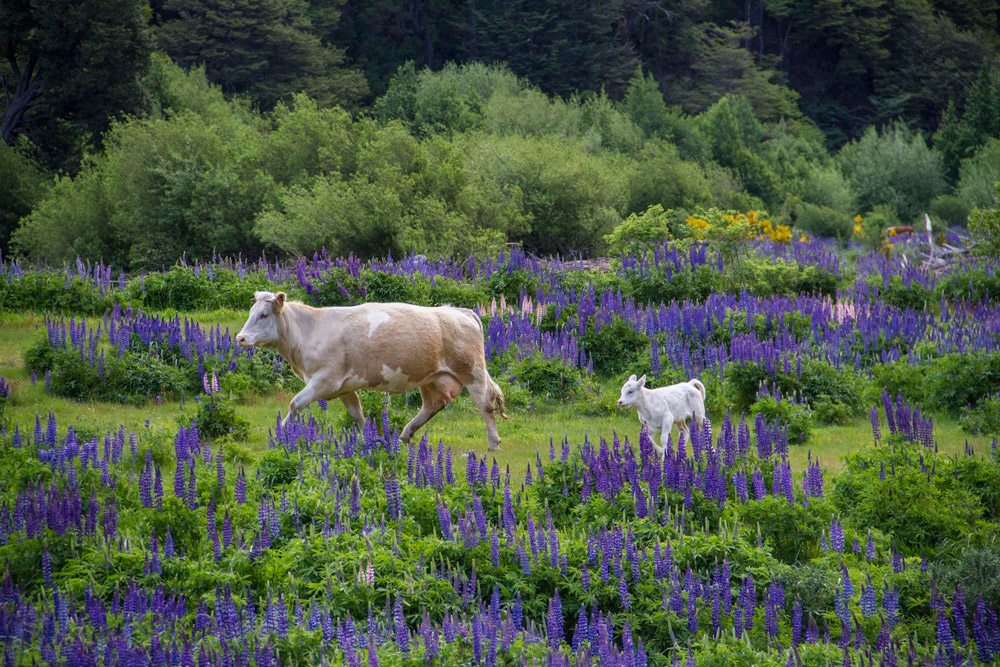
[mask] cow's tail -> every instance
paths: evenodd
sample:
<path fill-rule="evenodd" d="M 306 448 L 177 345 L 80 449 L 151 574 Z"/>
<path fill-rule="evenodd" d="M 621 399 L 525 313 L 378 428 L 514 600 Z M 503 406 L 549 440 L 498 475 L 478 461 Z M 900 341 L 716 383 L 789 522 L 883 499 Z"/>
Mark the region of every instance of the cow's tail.
<path fill-rule="evenodd" d="M 696 387 L 702 395 L 703 401 L 706 397 L 706 390 L 704 386 L 699 379 L 690 379 L 689 383 Z"/>
<path fill-rule="evenodd" d="M 510 419 L 505 411 L 505 399 L 502 391 L 498 384 L 490 377 L 487 378 L 487 389 L 489 393 L 489 404 L 492 411 L 498 414 L 505 420 Z"/>

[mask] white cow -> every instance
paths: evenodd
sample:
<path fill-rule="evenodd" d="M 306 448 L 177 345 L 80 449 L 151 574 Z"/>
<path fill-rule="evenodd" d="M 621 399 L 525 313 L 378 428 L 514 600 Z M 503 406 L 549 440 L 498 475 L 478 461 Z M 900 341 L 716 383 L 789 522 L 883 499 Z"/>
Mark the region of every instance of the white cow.
<path fill-rule="evenodd" d="M 422 399 L 421 411 L 405 426 L 400 439 L 408 442 L 416 431 L 467 387 L 486 424 L 489 449 L 499 449 L 500 441 L 493 414 L 497 413 L 506 420 L 504 396 L 486 369 L 482 321 L 473 310 L 451 307 L 426 307 L 402 303 L 371 303 L 350 307 L 315 308 L 299 302 L 286 300 L 286 293 L 257 292 L 247 321 L 235 339 L 243 347 L 260 346 L 276 348 L 306 386 L 292 398 L 284 425 L 300 410 L 316 400 L 340 399 L 355 422 L 364 425 L 364 416 L 356 390 L 367 389 L 396 393 L 419 388 Z"/>
<path fill-rule="evenodd" d="M 655 389 L 645 389 L 646 375 L 638 378 L 633 374 L 623 385 L 618 403 L 619 406 L 633 406 L 637 408 L 640 422 L 649 429 L 651 437 L 657 431 L 661 432 L 660 445 L 653 444 L 662 457 L 664 453 L 672 427 L 676 423 L 679 429 L 689 436 L 688 427 L 685 420 L 693 417 L 700 429 L 705 419 L 705 387 L 699 380 L 693 379 L 689 381 Z"/>

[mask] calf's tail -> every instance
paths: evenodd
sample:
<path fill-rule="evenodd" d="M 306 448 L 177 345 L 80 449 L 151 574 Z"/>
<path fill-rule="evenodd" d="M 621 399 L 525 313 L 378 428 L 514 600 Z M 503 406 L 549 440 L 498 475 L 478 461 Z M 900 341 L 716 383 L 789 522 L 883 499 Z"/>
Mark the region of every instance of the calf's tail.
<path fill-rule="evenodd" d="M 704 386 L 699 379 L 692 379 L 688 382 L 695 386 L 700 392 L 704 401 L 706 397 L 706 390 Z"/>

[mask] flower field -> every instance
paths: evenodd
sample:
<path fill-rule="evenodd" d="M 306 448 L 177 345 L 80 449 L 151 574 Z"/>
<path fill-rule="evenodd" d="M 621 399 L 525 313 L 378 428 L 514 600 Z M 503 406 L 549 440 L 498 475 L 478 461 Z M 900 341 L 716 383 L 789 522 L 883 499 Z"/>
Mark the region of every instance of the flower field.
<path fill-rule="evenodd" d="M 1000 262 L 972 259 L 941 275 L 923 271 L 908 255 L 906 240 L 880 253 L 767 236 L 732 251 L 696 240 L 617 258 L 604 270 L 585 262 L 528 257 L 516 251 L 486 260 L 436 261 L 417 256 L 373 261 L 318 256 L 293 262 L 221 260 L 136 276 L 81 262 L 58 271 L 3 262 L 0 284 L 0 466 L 0 644 L 6 664 L 657 665 L 987 665 L 1000 659 L 1000 314 Z M 487 454 L 480 423 L 471 437 L 447 431 L 470 411 L 463 397 L 409 444 L 398 433 L 413 411 L 414 396 L 365 396 L 367 427 L 351 428 L 339 405 L 322 403 L 283 429 L 279 412 L 299 384 L 276 353 L 238 348 L 232 340 L 256 290 L 266 287 L 318 306 L 389 300 L 475 307 L 484 319 L 489 368 L 505 392 L 512 423 L 500 425 L 504 451 Z M 707 386 L 709 423 L 672 443 L 661 460 L 633 416 L 613 407 L 619 385 L 631 373 L 648 373 L 652 387 L 697 377 Z"/>

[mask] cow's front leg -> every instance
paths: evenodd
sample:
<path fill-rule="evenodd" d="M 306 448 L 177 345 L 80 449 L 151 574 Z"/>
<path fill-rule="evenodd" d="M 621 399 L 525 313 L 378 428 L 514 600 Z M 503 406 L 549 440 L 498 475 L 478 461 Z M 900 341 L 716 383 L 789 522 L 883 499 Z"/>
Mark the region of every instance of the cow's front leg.
<path fill-rule="evenodd" d="M 290 401 L 288 413 L 282 423 L 282 427 L 287 427 L 292 421 L 298 411 L 306 407 L 314 401 L 318 399 L 335 395 L 336 391 L 332 390 L 327 379 L 321 376 L 313 376 L 306 384 Z"/>

